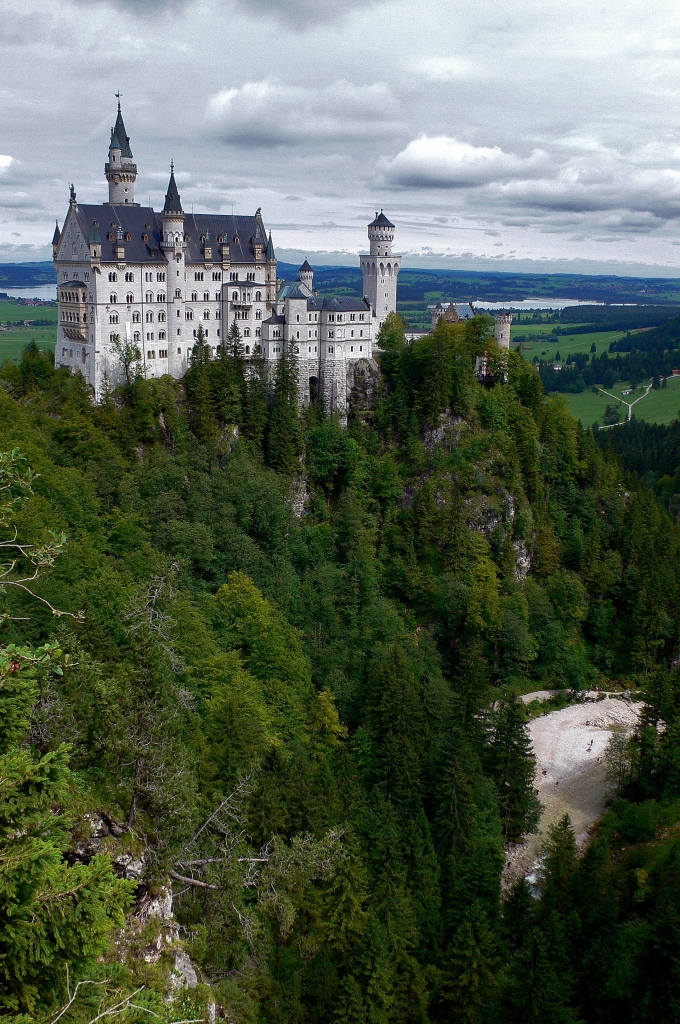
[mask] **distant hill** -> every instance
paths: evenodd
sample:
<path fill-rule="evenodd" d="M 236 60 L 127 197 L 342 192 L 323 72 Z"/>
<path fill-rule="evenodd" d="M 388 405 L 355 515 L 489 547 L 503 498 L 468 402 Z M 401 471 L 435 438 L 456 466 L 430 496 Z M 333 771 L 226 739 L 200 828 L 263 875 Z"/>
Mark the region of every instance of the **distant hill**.
<path fill-rule="evenodd" d="M 483 299 L 493 302 L 515 302 L 533 298 L 544 300 L 563 298 L 585 301 L 618 304 L 658 305 L 677 304 L 680 309 L 680 278 L 642 278 L 569 274 L 523 274 L 492 272 L 412 269 L 405 267 L 401 272 L 399 280 L 399 303 L 405 309 L 441 299 L 468 301 Z M 0 287 L 27 287 L 57 283 L 52 262 L 18 263 L 0 264 Z M 361 295 L 362 284 L 360 268 L 316 266 L 314 285 L 322 293 Z M 298 270 L 296 265 L 280 262 L 278 266 L 279 277 L 294 281 Z"/>

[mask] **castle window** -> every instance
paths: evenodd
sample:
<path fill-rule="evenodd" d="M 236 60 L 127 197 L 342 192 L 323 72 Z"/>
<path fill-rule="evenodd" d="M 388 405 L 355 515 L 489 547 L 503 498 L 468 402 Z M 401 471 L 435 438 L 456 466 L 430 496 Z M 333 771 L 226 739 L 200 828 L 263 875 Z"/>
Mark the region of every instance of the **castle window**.
<path fill-rule="evenodd" d="M 115 236 L 113 232 L 110 232 L 108 235 L 108 240 L 111 242 L 115 241 Z"/>
<path fill-rule="evenodd" d="M 125 240 L 128 242 L 130 242 L 132 241 L 132 237 L 130 233 L 128 231 L 125 236 Z"/>
<path fill-rule="evenodd" d="M 146 292 L 145 295 L 145 300 L 148 304 L 153 302 L 153 293 L 151 292 Z"/>
<path fill-rule="evenodd" d="M 300 320 L 300 316 L 298 315 L 296 315 L 296 322 L 300 323 L 299 322 Z"/>
<path fill-rule="evenodd" d="M 182 352 L 180 347 L 178 347 L 177 349 L 177 353 L 180 357 L 182 353 Z"/>
<path fill-rule="evenodd" d="M 134 301 L 134 296 L 132 293 L 128 293 L 126 297 L 126 300 L 127 304 L 132 304 Z"/>
<path fill-rule="evenodd" d="M 231 273 L 230 274 L 230 281 L 234 282 L 239 280 L 239 276 L 238 272 L 233 272 Z"/>
<path fill-rule="evenodd" d="M 165 340 L 166 336 L 166 335 L 165 331 L 159 331 L 159 340 Z"/>
<path fill-rule="evenodd" d="M 354 337 L 354 333 L 353 329 L 350 333 L 351 338 L 353 338 Z"/>
<path fill-rule="evenodd" d="M 257 327 L 255 331 L 255 336 L 257 337 L 261 337 L 261 328 Z M 257 350 L 259 351 L 261 346 L 257 346 Z"/>
<path fill-rule="evenodd" d="M 204 301 L 210 301 L 210 293 L 207 291 L 205 291 L 203 297 Z"/>
<path fill-rule="evenodd" d="M 149 235 L 145 232 L 142 237 L 143 242 L 148 243 L 149 241 Z M 150 275 L 147 279 L 147 281 L 151 279 Z"/>
<path fill-rule="evenodd" d="M 335 316 L 334 318 L 334 314 L 330 313 L 328 318 L 329 322 L 334 322 Z"/>
<path fill-rule="evenodd" d="M 356 315 L 354 314 L 350 314 L 350 321 L 355 321 L 356 317 Z"/>
<path fill-rule="evenodd" d="M 299 354 L 299 347 L 296 347 L 295 350 L 295 354 Z"/>
<path fill-rule="evenodd" d="M 147 332 L 146 336 L 146 340 L 149 341 L 153 341 L 154 339 L 154 333 L 152 332 Z"/>
<path fill-rule="evenodd" d="M 252 272 L 247 274 L 247 280 L 250 281 L 255 281 L 255 274 L 256 273 Z"/>
<path fill-rule="evenodd" d="M 212 280 L 215 281 L 220 281 L 221 279 L 221 272 L 213 272 L 212 275 Z"/>
<path fill-rule="evenodd" d="M 360 344 L 359 349 L 360 353 L 362 351 L 362 347 Z"/>
<path fill-rule="evenodd" d="M 204 276 L 203 272 L 195 272 L 194 277 L 195 281 L 203 281 L 204 277 Z"/>
<path fill-rule="evenodd" d="M 192 310 L 188 310 L 185 312 L 185 316 L 186 320 L 193 320 L 193 312 Z"/>
<path fill-rule="evenodd" d="M 221 293 L 217 292 L 215 295 L 215 300 L 216 302 L 220 302 L 221 300 Z"/>
<path fill-rule="evenodd" d="M 328 335 L 329 338 L 333 338 L 334 336 L 334 332 L 331 330 L 329 330 Z"/>
<path fill-rule="evenodd" d="M 359 316 L 359 320 L 362 321 L 363 321 L 365 317 L 364 313 L 360 313 Z"/>
<path fill-rule="evenodd" d="M 151 359 L 155 358 L 155 352 L 151 351 L 147 351 L 147 359 Z M 147 340 L 149 340 L 148 337 L 147 335 Z"/>
<path fill-rule="evenodd" d="M 110 342 L 114 342 L 114 341 L 117 337 L 117 335 L 113 333 L 111 333 L 110 336 Z"/>
<path fill-rule="evenodd" d="M 110 304 L 116 304 L 117 300 L 117 295 L 112 293 L 110 296 Z"/>
<path fill-rule="evenodd" d="M 158 272 L 156 278 L 157 282 L 163 282 L 167 279 L 166 278 L 165 272 Z"/>
<path fill-rule="evenodd" d="M 221 312 L 218 308 L 215 313 L 215 317 L 217 320 L 221 319 Z"/>
<path fill-rule="evenodd" d="M 84 275 L 84 280 L 87 282 L 89 282 L 90 278 L 89 272 L 88 274 L 87 271 Z"/>
<path fill-rule="evenodd" d="M 237 301 L 238 299 L 238 292 L 234 291 L 232 294 L 232 301 Z"/>
<path fill-rule="evenodd" d="M 245 354 L 248 355 L 250 354 L 250 346 L 245 346 Z"/>
<path fill-rule="evenodd" d="M 362 337 L 363 337 L 363 330 L 361 330 L 359 336 Z"/>
<path fill-rule="evenodd" d="M 117 280 L 117 274 L 112 272 L 108 274 L 108 278 L 109 282 L 116 282 Z"/>
<path fill-rule="evenodd" d="M 118 324 L 119 322 L 119 318 L 117 313 L 112 313 L 114 314 L 111 314 L 109 319 L 111 324 Z"/>
<path fill-rule="evenodd" d="M 255 319 L 260 321 L 262 313 L 259 309 L 255 311 Z"/>
<path fill-rule="evenodd" d="M 146 312 L 146 322 L 149 323 L 154 321 L 154 315 L 153 311 L 150 310 Z"/>
<path fill-rule="evenodd" d="M 181 289 L 175 289 L 175 298 L 181 298 Z"/>
<path fill-rule="evenodd" d="M 166 315 L 164 311 L 159 311 L 158 316 L 158 321 L 161 322 L 165 322 L 166 318 Z"/>
<path fill-rule="evenodd" d="M 250 329 L 248 328 L 246 328 L 243 333 L 244 333 L 244 337 L 250 337 Z"/>
<path fill-rule="evenodd" d="M 166 297 L 164 293 L 158 293 L 156 299 L 156 301 L 160 303 L 164 303 L 166 301 Z"/>
<path fill-rule="evenodd" d="M 134 332 L 133 337 L 133 341 L 138 343 L 139 341 L 140 343 L 140 332 L 136 331 L 138 332 Z"/>
<path fill-rule="evenodd" d="M 299 339 L 300 337 L 300 333 L 298 330 L 296 333 L 296 338 Z"/>
<path fill-rule="evenodd" d="M 145 275 L 145 280 L 146 282 L 150 282 L 153 280 L 153 276 L 151 272 L 146 272 Z"/>
<path fill-rule="evenodd" d="M 141 321 L 141 316 L 139 312 L 140 311 L 134 311 L 132 315 L 132 322 L 135 323 L 140 323 Z"/>
<path fill-rule="evenodd" d="M 205 320 L 209 320 L 210 318 L 210 311 L 208 310 L 204 310 L 203 315 L 203 319 Z"/>
<path fill-rule="evenodd" d="M 262 297 L 261 295 L 261 291 L 256 291 L 255 296 L 255 300 L 259 302 L 259 300 L 260 302 Z"/>
<path fill-rule="evenodd" d="M 351 349 L 350 349 L 352 353 L 354 350 L 354 346 L 351 346 Z"/>
<path fill-rule="evenodd" d="M 191 301 L 195 302 L 198 301 L 198 293 L 196 292 L 192 292 L 191 295 Z"/>
<path fill-rule="evenodd" d="M 130 272 L 126 272 L 125 277 L 125 281 L 129 283 L 134 281 L 134 274 Z"/>
<path fill-rule="evenodd" d="M 218 328 L 216 332 L 218 339 L 220 336 L 220 329 Z"/>

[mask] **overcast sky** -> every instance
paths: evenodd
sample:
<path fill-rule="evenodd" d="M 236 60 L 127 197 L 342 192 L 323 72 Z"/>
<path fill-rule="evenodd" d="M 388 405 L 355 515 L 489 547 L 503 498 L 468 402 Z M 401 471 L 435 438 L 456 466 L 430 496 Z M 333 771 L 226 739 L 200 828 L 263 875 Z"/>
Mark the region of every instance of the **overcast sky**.
<path fill-rule="evenodd" d="M 106 201 L 104 167 L 118 88 L 138 170 L 137 200 L 160 207 L 173 157 L 185 210 L 250 213 L 260 205 L 280 257 L 346 263 L 366 247 L 366 222 L 382 207 L 397 226 L 397 249 L 407 254 L 406 264 L 632 273 L 644 267 L 675 275 L 680 267 L 680 6 L 663 0 L 458 0 L 64 0 L 0 0 L 0 261 L 50 259 L 55 216 L 63 223 L 71 180 L 81 201 Z"/>

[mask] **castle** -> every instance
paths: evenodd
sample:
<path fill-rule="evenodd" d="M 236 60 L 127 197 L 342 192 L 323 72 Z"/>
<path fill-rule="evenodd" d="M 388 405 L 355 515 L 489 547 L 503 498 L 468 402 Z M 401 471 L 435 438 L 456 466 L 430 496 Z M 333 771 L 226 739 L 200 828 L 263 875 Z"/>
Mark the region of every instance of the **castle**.
<path fill-rule="evenodd" d="M 393 255 L 394 226 L 381 211 L 368 226 L 369 253 L 360 256 L 363 279 L 363 299 L 318 297 L 313 291 L 313 272 L 306 260 L 295 282 L 287 284 L 277 278 L 277 261 L 270 231 L 268 235 L 259 208 L 253 216 L 184 213 L 172 166 L 162 213 L 136 203 L 134 193 L 137 171 L 119 104 L 104 171 L 109 184 L 109 203 L 94 205 L 79 204 L 73 185 L 67 214 L 61 231 L 57 222 L 52 245 L 56 272 L 59 313 L 55 364 L 82 372 L 99 401 L 108 386 L 122 382 L 124 370 L 121 349 L 137 356 L 136 365 L 146 377 L 184 376 L 201 326 L 212 355 L 217 355 L 234 323 L 239 327 L 245 359 L 257 355 L 274 365 L 286 350 L 297 357 L 302 405 L 322 394 L 326 408 L 345 417 L 349 394 L 358 378 L 374 376 L 373 346 L 378 329 L 396 306 L 401 257 Z"/>

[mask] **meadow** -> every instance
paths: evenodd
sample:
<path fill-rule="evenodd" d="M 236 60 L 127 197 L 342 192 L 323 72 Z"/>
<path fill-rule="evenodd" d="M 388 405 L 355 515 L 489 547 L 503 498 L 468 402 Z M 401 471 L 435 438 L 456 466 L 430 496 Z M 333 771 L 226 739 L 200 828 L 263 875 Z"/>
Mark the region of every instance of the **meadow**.
<path fill-rule="evenodd" d="M 667 424 L 678 418 L 680 407 L 680 377 L 673 377 L 668 379 L 666 388 L 651 391 L 633 407 L 633 414 L 636 418 L 650 423 Z M 568 394 L 564 396 L 572 413 L 580 420 L 584 427 L 590 427 L 596 422 L 601 426 L 607 405 L 615 404 L 612 398 L 598 389 L 597 395 L 589 388 L 579 394 Z M 619 382 L 606 391 L 621 398 L 623 390 L 628 390 L 628 382 Z M 630 402 L 645 395 L 646 385 L 635 390 L 626 399 Z M 621 421 L 625 420 L 627 413 L 627 407 L 622 400 L 620 406 Z"/>
<path fill-rule="evenodd" d="M 517 325 L 513 324 L 511 330 L 511 342 L 521 349 L 525 357 L 530 361 L 536 356 L 543 360 L 554 361 L 558 353 L 562 361 L 566 361 L 567 357 L 579 353 L 590 353 L 593 342 L 598 354 L 608 350 L 611 343 L 623 337 L 626 331 L 604 331 L 585 334 L 563 335 L 550 335 L 550 325 L 542 324 L 527 324 L 521 323 Z M 517 344 L 515 339 L 519 336 L 526 339 Z"/>

